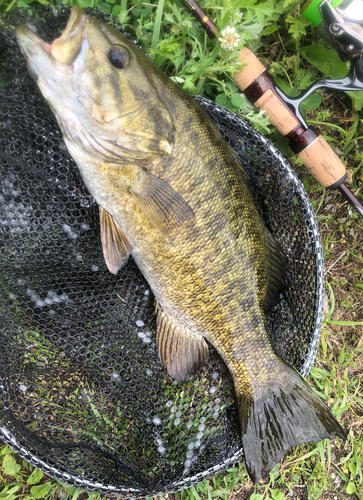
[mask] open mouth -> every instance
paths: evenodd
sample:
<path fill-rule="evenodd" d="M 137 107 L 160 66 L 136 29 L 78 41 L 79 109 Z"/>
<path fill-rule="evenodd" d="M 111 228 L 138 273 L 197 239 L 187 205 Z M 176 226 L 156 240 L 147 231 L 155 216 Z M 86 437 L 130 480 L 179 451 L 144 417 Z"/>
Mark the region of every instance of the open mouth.
<path fill-rule="evenodd" d="M 77 59 L 80 53 L 84 52 L 86 48 L 87 42 L 85 38 L 85 30 L 87 18 L 82 9 L 76 6 L 71 9 L 71 14 L 65 29 L 61 36 L 54 40 L 52 44 L 48 44 L 32 31 L 29 27 L 24 24 L 19 25 L 16 30 L 16 37 L 23 53 L 27 61 L 38 58 L 45 54 L 54 66 L 59 70 L 64 72 L 69 67 L 73 65 Z M 77 67 L 72 69 L 73 73 L 75 69 L 79 69 L 79 63 Z"/>

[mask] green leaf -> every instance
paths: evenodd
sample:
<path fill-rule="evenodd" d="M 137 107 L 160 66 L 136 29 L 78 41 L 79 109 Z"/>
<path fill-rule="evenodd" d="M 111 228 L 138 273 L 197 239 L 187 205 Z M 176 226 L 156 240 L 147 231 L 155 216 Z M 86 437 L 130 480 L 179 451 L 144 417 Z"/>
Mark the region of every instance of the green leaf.
<path fill-rule="evenodd" d="M 44 474 L 41 470 L 35 468 L 32 473 L 28 478 L 27 480 L 27 484 L 32 485 L 39 483 L 42 478 L 43 478 Z"/>
<path fill-rule="evenodd" d="M 14 454 L 14 452 L 9 446 L 5 445 L 5 446 L 1 451 L 0 455 Z"/>
<path fill-rule="evenodd" d="M 219 94 L 215 99 L 215 101 L 216 103 L 222 105 L 220 106 L 225 106 L 226 103 L 228 98 L 227 97 L 225 94 Z"/>
<path fill-rule="evenodd" d="M 233 112 L 237 112 L 239 108 L 233 105 L 231 99 L 232 98 L 228 98 L 225 104 L 224 105 L 225 107 Z"/>
<path fill-rule="evenodd" d="M 251 500 L 264 500 L 264 495 L 259 494 L 255 494 L 251 496 L 250 499 Z"/>
<path fill-rule="evenodd" d="M 278 86 L 284 93 L 290 97 L 295 97 L 299 94 L 297 89 L 293 87 L 290 86 L 290 84 L 286 82 L 282 79 L 276 76 L 274 79 L 275 79 L 275 82 Z"/>
<path fill-rule="evenodd" d="M 356 487 L 354 483 L 353 482 L 349 482 L 348 484 L 347 482 L 345 489 L 348 494 L 352 494 L 356 491 Z"/>
<path fill-rule="evenodd" d="M 21 485 L 19 484 L 11 488 L 9 487 L 12 485 L 6 485 L 4 489 L 1 491 L 0 495 L 0 499 L 9 500 L 13 500 L 13 498 L 17 498 L 13 494 L 21 488 Z"/>
<path fill-rule="evenodd" d="M 100 3 L 99 5 L 98 3 L 98 8 L 104 12 L 108 14 L 111 13 L 111 6 L 107 3 Z"/>
<path fill-rule="evenodd" d="M 348 72 L 346 64 L 341 61 L 337 53 L 326 49 L 322 43 L 314 43 L 308 47 L 300 50 L 300 52 L 306 60 L 320 71 L 327 75 L 331 78 L 342 78 L 346 76 Z"/>
<path fill-rule="evenodd" d="M 33 486 L 30 491 L 33 496 L 37 499 L 44 499 L 47 494 L 52 487 L 52 485 L 51 480 L 47 482 L 42 484 L 43 485 Z"/>
<path fill-rule="evenodd" d="M 356 470 L 357 468 L 355 463 L 353 462 L 349 462 L 348 466 L 350 471 L 352 475 L 353 478 L 356 474 Z"/>
<path fill-rule="evenodd" d="M 112 15 L 116 17 L 118 17 L 121 11 L 121 7 L 117 5 L 113 7 L 112 11 Z"/>
<path fill-rule="evenodd" d="M 289 14 L 286 18 L 286 22 L 290 24 L 289 33 L 291 33 L 293 37 L 293 38 L 298 39 L 302 35 L 306 35 L 306 31 L 305 29 L 308 25 L 312 24 L 303 16 L 302 16 L 298 18 L 293 17 Z"/>
<path fill-rule="evenodd" d="M 92 2 L 92 0 L 78 0 L 78 5 L 82 8 L 86 8 L 91 6 Z"/>
<path fill-rule="evenodd" d="M 279 26 L 277 25 L 273 25 L 265 28 L 262 33 L 265 36 L 267 36 L 273 33 L 279 29 Z"/>
<path fill-rule="evenodd" d="M 273 499 L 276 500 L 284 500 L 285 498 L 284 494 L 278 489 L 271 489 L 270 491 Z"/>
<path fill-rule="evenodd" d="M 304 113 L 308 111 L 311 111 L 319 107 L 321 103 L 321 95 L 317 94 L 313 94 L 309 96 L 301 103 L 300 108 L 301 112 Z"/>
<path fill-rule="evenodd" d="M 363 107 L 363 92 L 361 91 L 347 91 L 346 93 L 348 94 L 352 101 L 354 109 L 358 111 L 361 111 Z"/>
<path fill-rule="evenodd" d="M 20 471 L 21 467 L 21 466 L 16 463 L 15 458 L 11 455 L 5 455 L 3 461 L 3 469 L 5 474 L 14 476 Z"/>
<path fill-rule="evenodd" d="M 239 108 L 245 106 L 246 104 L 246 99 L 239 94 L 232 94 L 231 99 L 232 104 L 237 107 Z"/>

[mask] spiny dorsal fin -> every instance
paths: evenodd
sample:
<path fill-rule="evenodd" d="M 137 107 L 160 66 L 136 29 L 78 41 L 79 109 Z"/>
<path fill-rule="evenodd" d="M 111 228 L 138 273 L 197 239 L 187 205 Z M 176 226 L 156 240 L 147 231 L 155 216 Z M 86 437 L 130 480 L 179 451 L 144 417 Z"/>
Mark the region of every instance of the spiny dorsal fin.
<path fill-rule="evenodd" d="M 179 382 L 186 381 L 192 375 L 205 365 L 208 352 L 208 347 L 203 337 L 192 334 L 182 329 L 176 325 L 171 317 L 164 312 L 159 304 L 156 305 L 157 315 L 157 343 L 160 360 L 164 368 L 167 368 L 168 374 L 173 378 Z"/>
<path fill-rule="evenodd" d="M 99 210 L 101 231 L 101 239 L 103 252 L 106 264 L 110 272 L 117 275 L 118 270 L 125 264 L 131 251 L 132 246 L 126 234 L 121 229 L 110 213 L 106 211 L 103 207 L 99 206 Z"/>
<path fill-rule="evenodd" d="M 245 180 L 249 179 L 248 178 L 248 176 L 246 172 L 242 163 L 242 159 L 241 158 L 236 151 L 232 146 L 228 146 L 229 148 L 229 150 L 234 159 L 239 166 L 243 174 Z"/>
<path fill-rule="evenodd" d="M 262 305 L 265 313 L 274 307 L 279 301 L 279 295 L 286 289 L 286 263 L 284 254 L 279 244 L 274 239 L 267 229 L 265 231 L 266 240 L 265 238 L 266 252 L 266 275 L 267 283 L 265 296 L 264 296 Z"/>
<path fill-rule="evenodd" d="M 130 189 L 131 193 L 140 207 L 157 230 L 164 236 L 170 236 L 174 229 L 194 220 L 194 213 L 186 201 L 165 182 L 150 173 L 143 171 L 136 182 Z"/>

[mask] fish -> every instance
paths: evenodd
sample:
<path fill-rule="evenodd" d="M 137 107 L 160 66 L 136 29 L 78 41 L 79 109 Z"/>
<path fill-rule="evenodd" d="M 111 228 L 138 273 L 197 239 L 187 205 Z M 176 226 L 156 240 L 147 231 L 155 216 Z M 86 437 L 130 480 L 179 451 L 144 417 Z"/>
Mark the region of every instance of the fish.
<path fill-rule="evenodd" d="M 266 312 L 273 307 L 286 286 L 286 272 L 281 247 L 264 225 L 254 204 L 240 159 L 225 141 L 216 126 L 193 98 L 156 67 L 151 60 L 121 33 L 75 6 L 71 10 L 69 21 L 61 36 L 48 44 L 23 23 L 16 28 L 16 36 L 30 72 L 59 123 L 68 151 L 75 161 L 87 188 L 99 206 L 101 244 L 107 268 L 115 275 L 132 256 L 155 296 L 157 349 L 161 364 L 172 378 L 182 383 L 200 370 L 207 362 L 209 343 L 218 351 L 233 379 L 246 467 L 254 483 L 266 476 L 291 447 L 336 436 L 345 440 L 345 433 L 331 411 L 296 370 L 283 361 L 274 350 L 266 326 Z"/>

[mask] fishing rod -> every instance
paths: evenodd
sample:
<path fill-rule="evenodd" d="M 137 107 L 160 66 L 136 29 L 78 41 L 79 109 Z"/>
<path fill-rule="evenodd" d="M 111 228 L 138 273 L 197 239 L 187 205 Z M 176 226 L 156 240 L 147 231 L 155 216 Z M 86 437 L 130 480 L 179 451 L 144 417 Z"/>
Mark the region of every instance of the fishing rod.
<path fill-rule="evenodd" d="M 344 61 L 351 60 L 351 68 L 347 77 L 339 80 L 325 79 L 317 81 L 296 98 L 290 98 L 276 86 L 273 78 L 255 55 L 247 48 L 241 49 L 240 60 L 246 64 L 241 71 L 233 74 L 233 80 L 239 88 L 257 109 L 264 110 L 266 115 L 276 129 L 290 140 L 289 144 L 294 153 L 300 157 L 308 170 L 323 187 L 332 190 L 336 188 L 363 219 L 363 206 L 345 183 L 347 173 L 344 165 L 329 145 L 321 135 L 317 136 L 308 126 L 300 112 L 299 107 L 303 100 L 318 88 L 326 87 L 336 90 L 363 90 L 363 36 L 360 21 L 352 20 L 352 7 L 347 16 L 346 11 L 335 9 L 325 0 L 319 6 L 320 15 L 325 27 L 340 57 Z M 201 22 L 210 38 L 216 38 L 216 26 L 201 8 L 195 0 L 183 0 L 197 20 Z"/>

